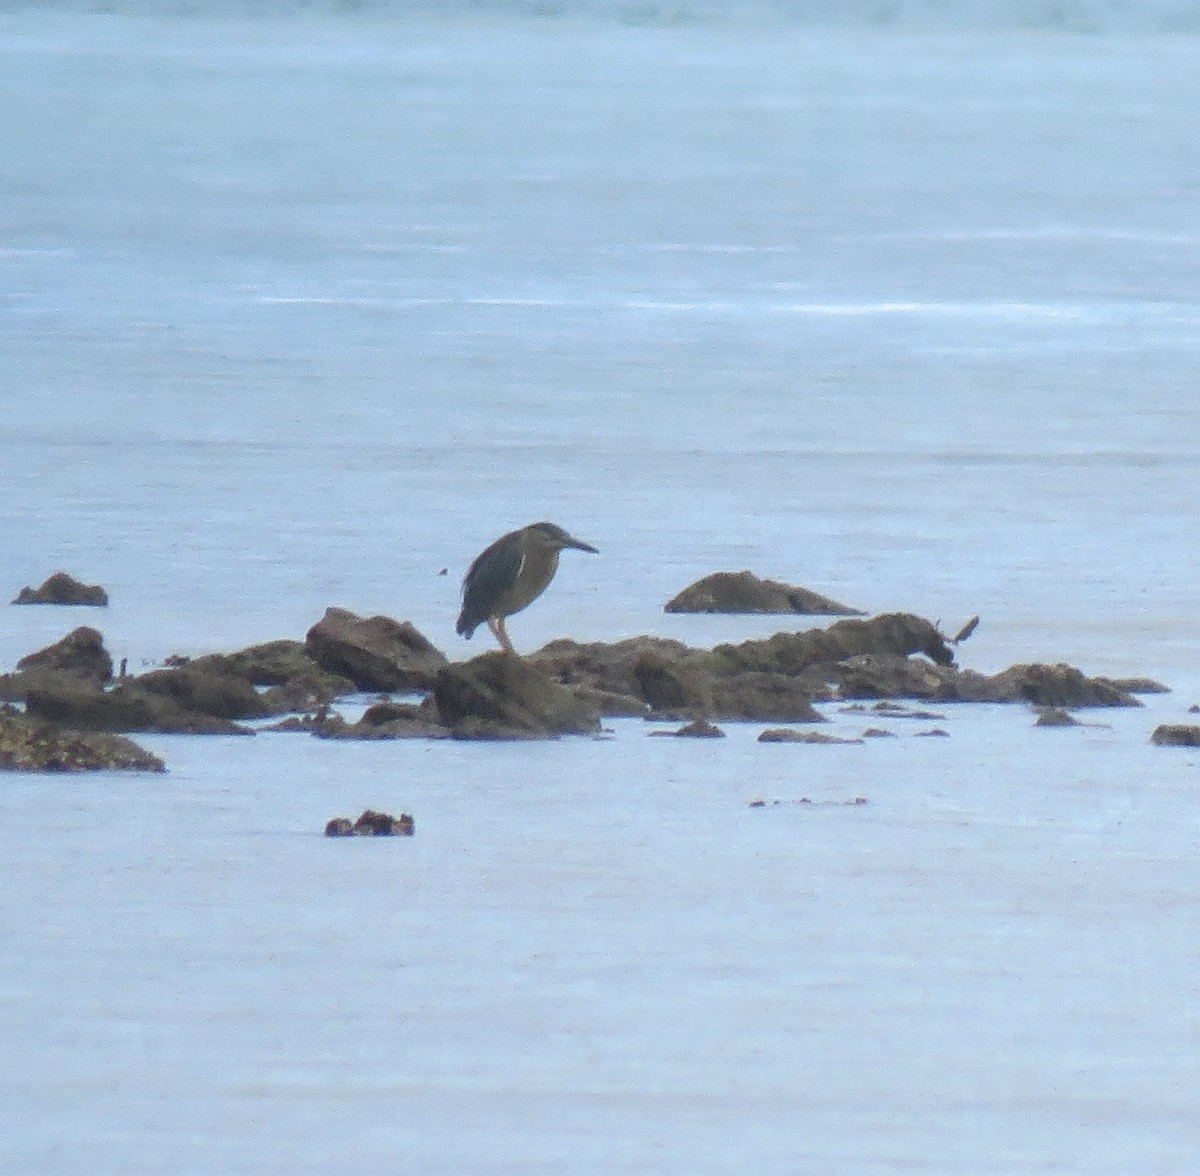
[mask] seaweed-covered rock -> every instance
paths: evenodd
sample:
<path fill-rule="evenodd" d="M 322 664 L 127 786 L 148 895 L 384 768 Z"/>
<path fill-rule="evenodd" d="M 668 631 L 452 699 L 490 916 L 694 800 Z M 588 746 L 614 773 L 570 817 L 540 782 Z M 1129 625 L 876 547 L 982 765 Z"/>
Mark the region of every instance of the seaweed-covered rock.
<path fill-rule="evenodd" d="M 86 585 L 64 572 L 53 573 L 39 588 L 24 587 L 11 603 L 19 605 L 45 604 L 54 605 L 103 607 L 108 605 L 108 597 L 104 588 L 99 585 Z"/>
<path fill-rule="evenodd" d="M 717 572 L 704 577 L 683 590 L 664 606 L 664 612 L 671 613 L 778 614 L 861 616 L 862 612 L 807 589 L 768 579 L 762 579 L 747 570 L 739 572 Z"/>
<path fill-rule="evenodd" d="M 82 625 L 50 646 L 21 658 L 17 664 L 18 671 L 34 674 L 43 672 L 60 673 L 98 685 L 111 680 L 113 672 L 113 662 L 103 643 L 103 636 L 95 629 Z"/>
<path fill-rule="evenodd" d="M 347 610 L 331 607 L 307 633 L 305 644 L 308 655 L 325 671 L 350 679 L 362 691 L 431 690 L 447 660 L 410 622 L 399 622 L 384 616 L 362 618 Z"/>
<path fill-rule="evenodd" d="M 1164 724 L 1157 727 L 1152 734 L 1151 739 L 1152 743 L 1159 746 L 1192 747 L 1200 747 L 1200 726 L 1188 724 Z"/>
<path fill-rule="evenodd" d="M 132 770 L 162 772 L 166 770 L 162 760 L 122 736 L 67 730 L 6 710 L 0 711 L 0 770 L 59 772 L 103 770 Z"/>
<path fill-rule="evenodd" d="M 550 737 L 562 734 L 584 734 L 599 731 L 599 718 L 570 688 L 560 685 L 518 656 L 495 650 L 466 662 L 444 666 L 438 675 L 433 694 L 438 714 L 456 737 L 476 739 Z"/>

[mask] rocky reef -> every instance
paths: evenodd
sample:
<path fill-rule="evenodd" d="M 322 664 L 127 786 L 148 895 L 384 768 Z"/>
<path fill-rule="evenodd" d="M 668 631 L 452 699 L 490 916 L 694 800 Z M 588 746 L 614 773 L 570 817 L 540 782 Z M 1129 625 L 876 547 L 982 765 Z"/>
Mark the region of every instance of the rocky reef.
<path fill-rule="evenodd" d="M 113 660 L 98 629 L 83 626 L 19 661 L 14 671 L 0 675 L 0 699 L 24 708 L 7 716 L 40 732 L 117 733 L 252 734 L 259 730 L 306 732 L 325 739 L 408 739 L 523 740 L 599 734 L 603 718 L 634 716 L 686 724 L 674 734 L 719 738 L 718 722 L 761 722 L 773 726 L 761 736 L 767 742 L 832 742 L 832 737 L 777 726 L 825 723 L 819 703 L 895 706 L 895 700 L 943 703 L 1023 703 L 1049 716 L 1075 708 L 1139 706 L 1137 693 L 1166 688 L 1146 679 L 1117 682 L 1064 664 L 1019 663 L 990 676 L 957 664 L 957 644 L 978 624 L 976 617 L 952 640 L 935 624 L 910 612 L 844 617 L 827 625 L 703 649 L 651 634 L 609 643 L 556 640 L 526 657 L 496 651 L 453 663 L 409 622 L 330 607 L 301 640 L 279 639 L 228 653 L 174 659 L 138 675 L 113 674 Z M 367 692 L 381 695 L 354 722 L 339 712 L 338 701 Z M 3 766 L 19 766 L 38 757 L 13 754 Z M 792 589 L 764 581 L 770 594 Z"/>

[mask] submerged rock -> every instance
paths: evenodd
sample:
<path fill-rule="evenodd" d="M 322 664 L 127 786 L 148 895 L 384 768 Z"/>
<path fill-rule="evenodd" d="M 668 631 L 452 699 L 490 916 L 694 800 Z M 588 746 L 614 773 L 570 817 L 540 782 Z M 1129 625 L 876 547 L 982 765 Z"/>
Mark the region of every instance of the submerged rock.
<path fill-rule="evenodd" d="M 437 676 L 433 696 L 439 716 L 455 737 L 477 739 L 548 737 L 564 734 L 590 734 L 599 731 L 599 716 L 571 689 L 556 682 L 521 657 L 501 651 L 490 651 L 467 662 L 444 666 Z"/>
<path fill-rule="evenodd" d="M 11 603 L 19 605 L 45 604 L 54 605 L 102 607 L 109 605 L 108 596 L 104 588 L 98 585 L 86 585 L 62 571 L 52 574 L 38 589 L 25 586 Z"/>
<path fill-rule="evenodd" d="M 162 760 L 122 736 L 61 729 L 5 708 L 0 713 L 0 770 L 47 772 L 67 772 L 109 770 L 131 770 L 161 772 L 166 770 Z"/>
<path fill-rule="evenodd" d="M 304 645 L 310 658 L 326 672 L 348 678 L 362 691 L 399 691 L 432 689 L 447 659 L 409 622 L 399 622 L 384 616 L 362 618 L 347 610 L 331 607 L 308 632 Z"/>
<path fill-rule="evenodd" d="M 768 579 L 762 579 L 747 570 L 739 572 L 717 572 L 704 577 L 683 590 L 664 606 L 664 612 L 671 613 L 776 614 L 860 616 L 862 612 L 807 589 Z"/>

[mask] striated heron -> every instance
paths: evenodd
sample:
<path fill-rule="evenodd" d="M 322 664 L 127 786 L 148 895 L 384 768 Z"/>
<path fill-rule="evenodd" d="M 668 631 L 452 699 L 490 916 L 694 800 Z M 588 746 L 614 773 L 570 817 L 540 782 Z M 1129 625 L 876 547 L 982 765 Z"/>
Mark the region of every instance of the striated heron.
<path fill-rule="evenodd" d="M 515 652 L 504 627 L 505 618 L 525 608 L 543 592 L 556 573 L 560 551 L 568 547 L 596 554 L 596 548 L 573 537 L 560 527 L 550 522 L 538 522 L 504 535 L 484 550 L 472 563 L 463 580 L 463 606 L 455 628 L 458 633 L 468 639 L 479 624 L 485 621 L 505 651 Z"/>

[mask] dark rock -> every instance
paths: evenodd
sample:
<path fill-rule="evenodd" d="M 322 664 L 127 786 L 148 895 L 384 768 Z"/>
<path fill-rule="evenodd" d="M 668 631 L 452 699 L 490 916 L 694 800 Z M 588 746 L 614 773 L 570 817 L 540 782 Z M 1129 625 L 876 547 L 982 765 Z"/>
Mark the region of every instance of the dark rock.
<path fill-rule="evenodd" d="M 802 732 L 787 728 L 771 728 L 761 732 L 756 741 L 763 743 L 796 743 L 842 745 L 861 744 L 864 740 L 860 738 L 844 738 L 813 731 Z"/>
<path fill-rule="evenodd" d="M 570 688 L 560 685 L 518 656 L 495 650 L 466 662 L 444 666 L 438 674 L 433 695 L 438 714 L 456 737 L 479 739 L 561 735 L 598 732 L 599 718 Z"/>
<path fill-rule="evenodd" d="M 328 719 L 321 723 L 315 723 L 309 728 L 320 738 L 351 740 L 391 740 L 417 738 L 437 739 L 449 737 L 451 733 L 443 724 L 432 700 L 427 699 L 419 704 L 380 702 L 368 708 L 357 723 L 351 724 L 339 718 Z"/>
<path fill-rule="evenodd" d="M 1151 742 L 1158 746 L 1193 747 L 1200 747 L 1200 726 L 1184 724 L 1164 724 L 1157 727 L 1152 734 Z"/>
<path fill-rule="evenodd" d="M 891 613 L 867 619 L 849 619 L 838 621 L 825 629 L 812 629 L 796 633 L 779 633 L 765 640 L 753 640 L 734 645 L 718 645 L 712 652 L 713 671 L 728 673 L 750 670 L 799 675 L 817 668 L 823 676 L 849 658 L 861 655 L 904 657 L 922 653 L 938 666 L 954 666 L 954 655 L 940 631 L 931 623 L 911 614 Z"/>
<path fill-rule="evenodd" d="M 432 689 L 447 659 L 411 623 L 380 616 L 363 619 L 344 609 L 329 608 L 322 619 L 308 631 L 305 644 L 308 655 L 325 671 L 350 679 L 360 691 L 411 691 Z"/>
<path fill-rule="evenodd" d="M 150 671 L 131 681 L 137 690 L 169 699 L 183 710 L 226 720 L 252 719 L 266 716 L 273 713 L 264 696 L 246 679 L 221 670 L 216 662 L 206 659 L 199 659 L 181 668 Z"/>
<path fill-rule="evenodd" d="M 801 680 L 777 674 L 749 672 L 725 677 L 714 677 L 711 681 L 711 716 L 724 721 L 747 721 L 820 723 L 827 721 L 813 706 L 810 686 Z"/>
<path fill-rule="evenodd" d="M 642 699 L 658 717 L 779 722 L 819 721 L 811 703 L 832 698 L 919 699 L 942 702 L 1023 702 L 1064 707 L 1140 705 L 1124 683 L 1089 677 L 1069 666 L 1019 665 L 991 677 L 955 666 L 954 653 L 937 626 L 912 614 L 892 613 L 871 618 L 839 620 L 826 628 L 778 633 L 768 639 L 718 645 L 711 651 L 693 649 L 679 642 L 644 636 L 606 645 L 555 641 L 529 659 L 560 683 L 613 696 Z"/>
<path fill-rule="evenodd" d="M 1038 717 L 1034 725 L 1038 727 L 1060 727 L 1079 726 L 1080 722 L 1067 711 L 1059 707 L 1043 707 L 1039 709 Z"/>
<path fill-rule="evenodd" d="M 639 693 L 655 715 L 675 717 L 703 717 L 711 713 L 713 706 L 712 692 L 709 684 L 698 670 L 668 660 L 656 653 L 647 651 L 642 654 L 634 664 L 633 671 Z"/>
<path fill-rule="evenodd" d="M 862 737 L 864 740 L 870 738 L 896 738 L 895 732 L 880 728 L 871 727 L 863 730 Z"/>
<path fill-rule="evenodd" d="M 681 665 L 702 664 L 708 655 L 692 649 L 677 640 L 648 636 L 640 636 L 613 643 L 579 643 L 566 639 L 555 640 L 527 658 L 527 662 L 563 685 L 579 691 L 598 692 L 620 701 L 623 709 L 628 699 L 637 699 L 643 712 L 647 706 L 636 670 L 638 663 L 647 654 L 663 662 Z M 623 712 L 604 710 L 604 714 L 614 716 Z"/>
<path fill-rule="evenodd" d="M 102 607 L 108 604 L 107 592 L 100 585 L 85 585 L 65 572 L 55 572 L 38 588 L 24 587 L 12 603 L 20 605 L 35 604 Z"/>
<path fill-rule="evenodd" d="M 61 726 L 88 731 L 175 733 L 190 734 L 253 734 L 248 730 L 227 720 L 183 709 L 169 696 L 152 694 L 141 689 L 134 683 L 123 683 L 108 691 L 64 676 L 47 676 L 26 692 L 26 709 L 30 716 Z"/>
<path fill-rule="evenodd" d="M 696 720 L 673 731 L 654 731 L 649 733 L 653 736 L 680 737 L 691 738 L 725 738 L 725 732 L 715 725 L 704 720 Z"/>
<path fill-rule="evenodd" d="M 391 836 L 395 835 L 412 836 L 415 830 L 415 824 L 411 815 L 402 813 L 398 819 L 390 814 L 367 809 L 357 819 L 353 827 L 355 834 L 361 836 Z"/>
<path fill-rule="evenodd" d="M 93 628 L 82 626 L 77 628 L 56 643 L 22 658 L 17 664 L 18 671 L 62 673 L 98 685 L 111 680 L 113 673 L 113 662 L 103 643 L 103 636 Z"/>
<path fill-rule="evenodd" d="M 949 738 L 949 732 L 939 728 L 934 728 L 925 731 L 917 732 L 915 737 L 938 738 Z"/>
<path fill-rule="evenodd" d="M 1170 688 L 1157 680 L 1145 677 L 1120 678 L 1116 679 L 1103 676 L 1097 676 L 1094 681 L 1110 687 L 1120 692 L 1134 695 L 1143 694 L 1162 694 L 1171 693 Z"/>
<path fill-rule="evenodd" d="M 1025 701 L 1037 706 L 1067 708 L 1110 706 L 1141 706 L 1140 702 L 1132 695 L 1101 679 L 1087 677 L 1077 668 L 1061 664 L 1051 665 L 1033 664 L 1013 666 L 990 679 L 989 701 Z"/>
<path fill-rule="evenodd" d="M 64 730 L 29 717 L 19 715 L 6 708 L 0 712 L 0 770 L 66 772 L 100 770 L 132 770 L 162 772 L 166 770 L 162 760 L 125 738 L 113 735 Z"/>
<path fill-rule="evenodd" d="M 841 604 L 807 589 L 772 580 L 759 578 L 749 571 L 712 573 L 684 589 L 663 607 L 666 613 L 786 614 L 861 616 L 862 611 Z"/>
<path fill-rule="evenodd" d="M 869 714 L 889 718 L 911 720 L 941 720 L 945 718 L 945 714 L 923 709 L 915 709 L 890 700 L 884 700 L 876 703 L 869 708 L 859 703 L 853 704 L 840 708 L 841 713 Z"/>
<path fill-rule="evenodd" d="M 403 813 L 397 818 L 388 813 L 366 810 L 353 822 L 344 817 L 331 819 L 326 825 L 324 830 L 325 836 L 413 836 L 415 831 L 415 822 L 411 814 Z"/>
<path fill-rule="evenodd" d="M 863 654 L 848 658 L 839 664 L 836 671 L 839 696 L 850 699 L 909 698 L 947 701 L 959 697 L 966 672 L 932 664 L 922 659 L 913 659 L 896 655 Z"/>

